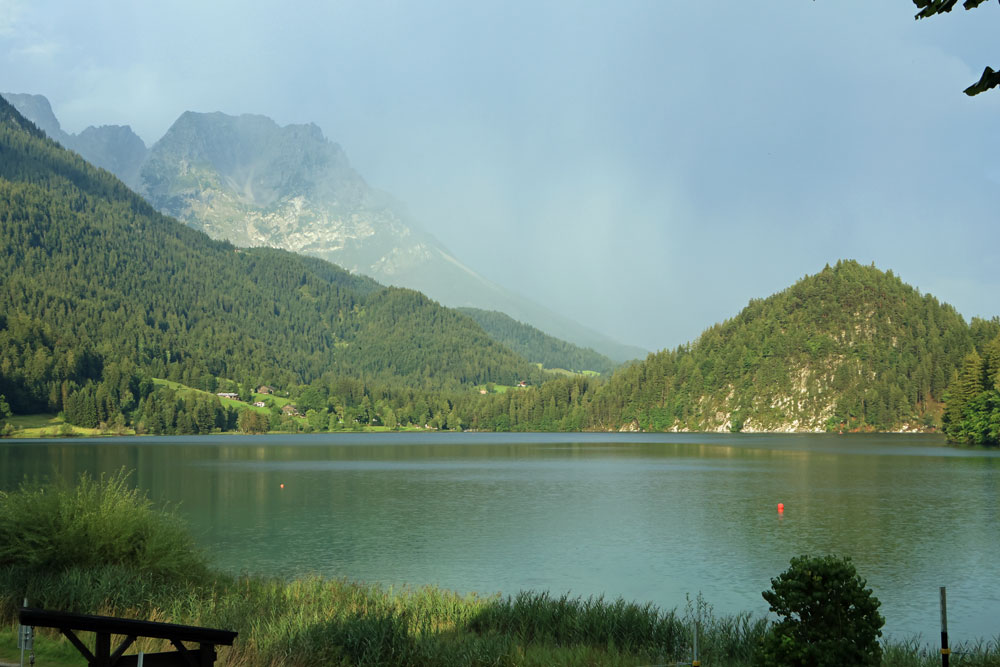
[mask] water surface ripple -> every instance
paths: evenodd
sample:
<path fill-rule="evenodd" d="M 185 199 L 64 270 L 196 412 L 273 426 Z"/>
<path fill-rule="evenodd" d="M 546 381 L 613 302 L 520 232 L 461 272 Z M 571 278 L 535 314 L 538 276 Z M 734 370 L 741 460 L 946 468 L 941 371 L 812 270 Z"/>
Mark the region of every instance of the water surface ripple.
<path fill-rule="evenodd" d="M 666 608 L 684 607 L 685 596 L 701 593 L 717 612 L 767 611 L 760 594 L 795 554 L 849 554 L 883 603 L 887 632 L 901 638 L 919 635 L 930 642 L 938 631 L 938 587 L 947 585 L 952 638 L 991 638 L 1000 633 L 1000 531 L 997 523 L 1000 453 L 948 448 L 940 437 L 915 435 L 505 434 L 388 433 L 242 437 L 232 436 L 0 442 L 0 488 L 13 489 L 24 476 L 72 476 L 114 471 L 123 466 L 136 471 L 133 480 L 155 499 L 177 503 L 218 567 L 285 576 L 314 573 L 399 586 L 433 584 L 461 591 L 513 593 L 527 588 L 651 601 Z"/>

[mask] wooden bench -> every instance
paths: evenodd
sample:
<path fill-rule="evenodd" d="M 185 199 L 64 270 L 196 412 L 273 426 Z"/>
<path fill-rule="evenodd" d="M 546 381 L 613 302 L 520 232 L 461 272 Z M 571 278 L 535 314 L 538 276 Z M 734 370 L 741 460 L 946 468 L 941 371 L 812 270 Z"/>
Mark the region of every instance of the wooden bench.
<path fill-rule="evenodd" d="M 158 622 L 26 608 L 19 610 L 19 622 L 24 626 L 56 628 L 75 646 L 88 662 L 89 667 L 138 667 L 139 655 L 123 655 L 139 637 L 169 640 L 176 650 L 142 655 L 144 667 L 211 667 L 217 658 L 215 647 L 221 645 L 232 645 L 238 633 L 233 631 Z M 82 631 L 96 633 L 95 647 L 93 653 L 75 634 Z M 112 635 L 124 636 L 124 640 L 113 651 L 111 644 Z M 185 642 L 198 644 L 193 648 L 185 647 Z"/>

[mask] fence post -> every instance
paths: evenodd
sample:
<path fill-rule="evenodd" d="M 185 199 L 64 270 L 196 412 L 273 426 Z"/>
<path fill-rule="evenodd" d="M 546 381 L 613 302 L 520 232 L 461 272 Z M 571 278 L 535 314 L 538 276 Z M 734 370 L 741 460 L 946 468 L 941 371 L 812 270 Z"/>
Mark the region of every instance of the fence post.
<path fill-rule="evenodd" d="M 693 658 L 691 663 L 692 667 L 700 667 L 700 663 L 698 655 L 698 638 L 700 622 L 700 610 L 699 608 L 694 624 Z"/>
<path fill-rule="evenodd" d="M 949 667 L 949 663 L 950 651 L 948 639 L 947 618 L 946 587 L 942 586 L 940 589 L 941 628 L 941 651 L 942 667 Z"/>

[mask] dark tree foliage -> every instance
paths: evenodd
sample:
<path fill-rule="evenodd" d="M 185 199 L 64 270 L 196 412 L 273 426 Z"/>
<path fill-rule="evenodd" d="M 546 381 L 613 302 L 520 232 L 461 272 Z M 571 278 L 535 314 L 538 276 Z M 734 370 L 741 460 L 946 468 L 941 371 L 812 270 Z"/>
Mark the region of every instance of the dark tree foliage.
<path fill-rule="evenodd" d="M 916 14 L 915 19 L 927 18 L 938 14 L 950 12 L 958 4 L 958 0 L 913 0 L 914 5 L 921 10 Z M 987 65 L 979 81 L 965 89 L 966 95 L 973 96 L 1000 85 L 1000 72 L 996 72 Z M 963 7 L 967 10 L 975 9 L 988 0 L 964 0 Z"/>
<path fill-rule="evenodd" d="M 309 429 L 317 431 L 351 429 L 366 426 L 382 426 L 392 428 L 413 427 L 452 430 L 509 431 L 577 431 L 585 428 L 587 407 L 600 381 L 582 376 L 562 377 L 524 388 L 512 388 L 503 393 L 482 394 L 465 390 L 454 392 L 431 392 L 398 383 L 384 383 L 331 375 L 296 389 L 291 397 L 297 408 L 306 412 Z M 304 426 L 285 423 L 293 429 Z"/>
<path fill-rule="evenodd" d="M 0 394 L 0 426 L 6 425 L 6 420 L 10 417 L 12 413 L 4 395 Z"/>
<path fill-rule="evenodd" d="M 542 364 L 545 368 L 575 371 L 595 371 L 602 374 L 611 373 L 619 364 L 589 348 L 583 348 L 548 335 L 536 328 L 518 321 L 503 313 L 472 308 L 459 308 L 458 310 L 473 319 L 492 338 L 530 361 Z"/>
<path fill-rule="evenodd" d="M 944 429 L 950 440 L 960 443 L 983 446 L 1000 446 L 1000 332 L 995 337 L 985 342 L 977 341 L 977 348 L 964 357 L 960 368 L 954 374 L 945 397 L 947 406 L 944 415 Z M 1000 329 L 1000 321 L 995 319 L 989 322 L 978 321 L 978 332 Z"/>
<path fill-rule="evenodd" d="M 846 665 L 878 666 L 881 662 L 881 648 L 878 641 L 884 621 L 878 610 L 880 603 L 857 572 L 850 559 L 831 556 L 813 557 L 804 555 L 791 559 L 789 569 L 771 581 L 772 589 L 761 593 L 779 619 L 764 637 L 756 661 L 763 667 L 842 667 Z"/>
<path fill-rule="evenodd" d="M 161 215 L 106 171 L 96 169 L 48 139 L 0 98 L 0 362 L 0 389 L 15 412 L 64 411 L 70 422 L 92 426 L 121 415 L 130 419 L 150 394 L 140 386 L 154 376 L 196 387 L 211 386 L 220 378 L 290 387 L 330 374 L 412 386 L 430 392 L 455 391 L 488 382 L 511 384 L 523 378 L 539 384 L 546 376 L 534 366 L 487 336 L 475 323 L 413 291 L 384 287 L 327 263 L 272 249 L 239 250 Z M 204 432 L 209 415 L 181 410 L 168 428 Z"/>
<path fill-rule="evenodd" d="M 908 286 L 891 273 L 843 260 L 767 299 L 752 301 L 737 317 L 708 329 L 692 344 L 650 355 L 645 361 L 617 372 L 595 398 L 590 413 L 590 427 L 615 428 L 631 423 L 647 430 L 720 428 L 728 419 L 730 430 L 772 428 L 795 422 L 823 426 L 830 430 L 888 430 L 903 424 L 933 424 L 949 377 L 972 346 L 969 327 L 953 308 Z"/>

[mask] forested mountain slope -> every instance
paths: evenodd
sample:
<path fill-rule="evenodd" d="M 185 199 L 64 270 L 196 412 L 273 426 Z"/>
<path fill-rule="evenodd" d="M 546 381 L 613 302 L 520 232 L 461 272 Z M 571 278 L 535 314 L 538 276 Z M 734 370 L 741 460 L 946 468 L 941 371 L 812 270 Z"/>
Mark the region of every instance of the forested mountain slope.
<path fill-rule="evenodd" d="M 609 358 L 589 348 L 583 348 L 549 335 L 530 325 L 518 321 L 504 313 L 473 308 L 458 308 L 459 311 L 475 320 L 493 339 L 505 345 L 529 361 L 540 363 L 546 368 L 558 368 L 577 372 L 584 371 L 593 371 L 603 374 L 608 374 L 619 365 Z"/>
<path fill-rule="evenodd" d="M 290 386 L 330 373 L 390 381 L 424 389 L 457 389 L 491 381 L 508 384 L 527 378 L 540 383 L 543 373 L 502 345 L 493 341 L 471 320 L 412 291 L 382 286 L 322 261 L 272 249 L 242 250 L 210 238 L 161 214 L 115 178 L 53 142 L 0 97 L 0 335 L 0 390 L 15 411 L 61 410 L 68 397 L 90 383 L 103 383 L 113 374 L 112 399 L 126 413 L 136 403 L 141 378 L 168 377 L 197 387 L 205 377 L 221 377 Z"/>
<path fill-rule="evenodd" d="M 110 171 L 132 189 L 138 185 L 139 169 L 148 156 L 148 150 L 141 138 L 128 126 L 116 125 L 89 126 L 77 135 L 64 131 L 55 115 L 47 98 L 41 95 L 2 93 L 3 97 L 26 118 L 31 121 L 49 137 L 69 149 L 77 152 L 92 164 Z"/>
<path fill-rule="evenodd" d="M 771 430 L 890 430 L 933 425 L 939 418 L 945 388 L 963 357 L 973 348 L 970 328 L 953 308 L 919 292 L 890 273 L 844 260 L 764 300 L 754 300 L 737 316 L 706 331 L 692 344 L 650 355 L 645 361 L 620 371 L 599 391 L 589 410 L 591 428 L 623 428 L 756 431 Z"/>
<path fill-rule="evenodd" d="M 386 284 L 416 289 L 450 307 L 471 306 L 503 311 L 563 339 L 598 350 L 619 362 L 644 356 L 647 351 L 612 340 L 488 280 L 465 265 L 433 237 L 420 231 L 399 202 L 369 186 L 350 164 L 345 152 L 312 124 L 280 126 L 265 115 L 185 112 L 149 150 L 127 126 L 90 127 L 75 136 L 62 130 L 47 99 L 40 95 L 12 94 L 7 101 L 54 139 L 98 166 L 108 169 L 134 190 L 145 196 L 157 209 L 215 237 L 245 247 L 268 246 L 316 256 Z"/>

